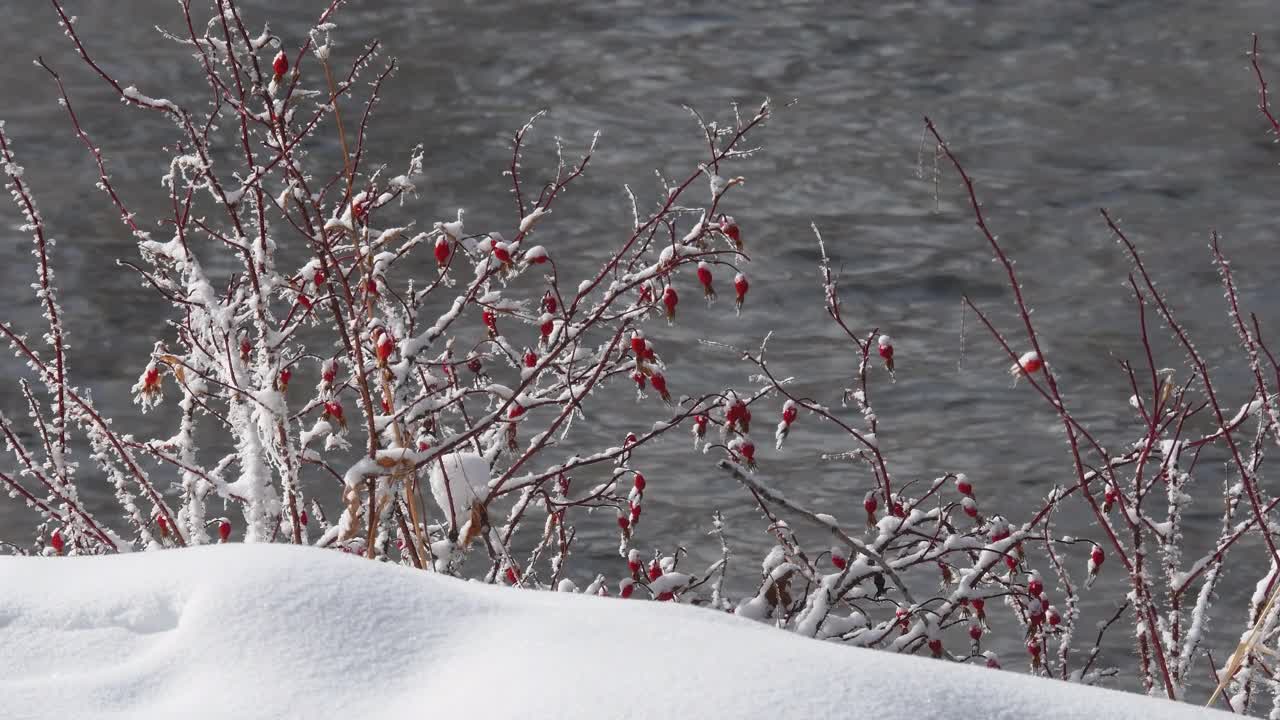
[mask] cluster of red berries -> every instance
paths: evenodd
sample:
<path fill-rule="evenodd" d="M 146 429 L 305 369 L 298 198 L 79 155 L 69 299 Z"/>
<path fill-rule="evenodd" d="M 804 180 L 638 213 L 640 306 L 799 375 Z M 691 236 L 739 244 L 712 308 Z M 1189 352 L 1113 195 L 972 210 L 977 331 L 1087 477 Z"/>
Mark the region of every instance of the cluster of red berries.
<path fill-rule="evenodd" d="M 628 496 L 628 507 L 626 511 L 619 510 L 617 520 L 618 525 L 625 537 L 630 537 L 641 516 L 643 496 L 647 483 L 646 479 L 642 473 L 634 472 L 633 487 Z"/>

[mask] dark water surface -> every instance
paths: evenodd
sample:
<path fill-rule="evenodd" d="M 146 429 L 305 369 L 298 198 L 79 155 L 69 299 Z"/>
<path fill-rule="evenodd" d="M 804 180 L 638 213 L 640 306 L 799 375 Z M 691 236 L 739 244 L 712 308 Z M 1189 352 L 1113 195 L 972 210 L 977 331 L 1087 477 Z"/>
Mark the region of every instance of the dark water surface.
<path fill-rule="evenodd" d="M 935 198 L 932 152 L 918 166 L 923 113 L 933 116 L 976 178 L 991 224 L 1014 257 L 1071 407 L 1115 451 L 1138 437 L 1118 359 L 1141 357 L 1125 277 L 1128 267 L 1095 210 L 1109 206 L 1142 245 L 1233 404 L 1245 401 L 1250 390 L 1206 246 L 1210 227 L 1222 232 L 1248 307 L 1277 323 L 1276 155 L 1265 131 L 1245 53 L 1252 31 L 1280 50 L 1280 24 L 1273 2 L 1198 3 L 1049 1 L 848 3 L 784 2 L 693 3 L 355 2 L 338 17 L 341 58 L 376 36 L 400 63 L 373 121 L 374 158 L 402 168 L 409 148 L 422 142 L 428 168 L 414 216 L 426 224 L 466 208 L 469 229 L 507 231 L 516 223 L 505 177 L 510 134 L 540 107 L 551 110 L 530 141 L 529 173 L 550 169 L 555 135 L 575 149 L 603 131 L 590 175 L 568 195 L 539 236 L 572 271 L 590 271 L 629 226 L 625 182 L 648 204 L 658 195 L 654 170 L 681 177 L 701 158 L 698 134 L 684 103 L 724 120 L 733 101 L 753 110 L 764 95 L 780 102 L 775 120 L 757 137 L 766 151 L 736 168 L 749 182 L 730 201 L 755 259 L 748 311 L 685 302 L 686 323 L 653 331 L 665 350 L 676 390 L 742 383 L 749 368 L 695 342 L 711 326 L 729 343 L 752 346 L 770 329 L 774 371 L 799 378 L 800 392 L 834 403 L 853 375 L 854 359 L 823 313 L 810 220 L 821 226 L 841 273 L 847 313 L 857 327 L 881 326 L 897 338 L 899 380 L 875 390 L 881 441 L 898 479 L 932 478 L 948 471 L 967 471 L 993 508 L 1018 517 L 1072 473 L 1060 426 L 1026 387 L 1011 390 L 1002 355 L 970 316 L 960 369 L 960 294 L 971 294 L 1008 330 L 1016 331 L 1008 291 L 973 225 L 955 177 L 944 168 Z M 174 137 L 165 121 L 125 107 L 79 63 L 45 2 L 3 0 L 0 27 L 0 113 L 58 244 L 56 265 L 75 355 L 71 372 L 119 425 L 142 438 L 172 434 L 168 415 L 137 416 L 128 394 L 169 314 L 153 295 L 112 262 L 137 255 L 108 202 L 94 189 L 95 171 L 56 101 L 54 85 L 30 60 L 41 54 L 59 70 L 125 201 L 143 218 L 165 213 L 163 145 Z M 644 456 L 650 480 L 641 544 L 687 545 L 699 565 L 719 552 L 706 532 L 713 509 L 724 511 L 745 580 L 770 541 L 748 499 L 690 448 L 683 433 Z M 104 67 L 148 94 L 191 100 L 203 92 L 196 66 L 152 27 L 179 28 L 173 0 L 132 0 L 118 3 L 67 2 Z M 871 476 L 861 468 L 815 459 L 848 446 L 803 418 L 784 454 L 761 448 L 762 471 L 792 496 L 856 523 Z M 0 209 L 0 301 L 8 318 L 37 335 L 41 324 L 31 293 L 31 250 L 12 205 Z M 1205 456 L 1197 478 L 1204 500 L 1187 515 L 1190 552 L 1197 554 L 1216 534 L 1223 457 Z M 1233 634 L 1264 561 L 1255 547 L 1245 547 L 1222 588 L 1216 628 Z M 652 399 L 639 407 L 599 407 L 590 436 L 615 440 L 661 415 Z M 275 1 L 266 17 L 259 3 L 241 3 L 292 44 L 321 3 Z M 23 540 L 28 511 L 0 504 L 0 537 Z M 1087 602 L 1080 635 L 1109 615 L 1115 595 L 1095 591 Z M 26 417 L 15 383 L 0 385 L 0 411 Z M 578 581 L 596 569 L 620 575 L 617 558 L 585 557 Z M 582 519 L 587 538 L 611 532 L 609 518 Z M 1089 533 L 1086 517 L 1059 516 L 1062 532 Z M 1009 665 L 1020 659 L 1017 638 L 1005 638 Z M 1159 364 L 1182 369 L 1180 357 L 1166 351 Z M 1116 653 L 1129 645 L 1118 631 L 1111 640 Z M 23 368 L 11 357 L 3 367 L 16 376 Z"/>

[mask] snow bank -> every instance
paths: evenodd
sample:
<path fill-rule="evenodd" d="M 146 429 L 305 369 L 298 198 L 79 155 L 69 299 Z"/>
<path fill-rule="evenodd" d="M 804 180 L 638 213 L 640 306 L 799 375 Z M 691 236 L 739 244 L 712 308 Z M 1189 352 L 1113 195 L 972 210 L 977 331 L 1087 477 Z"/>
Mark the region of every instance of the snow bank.
<path fill-rule="evenodd" d="M 604 718 L 864 717 L 879 720 L 1026 718 L 1188 718 L 1211 714 L 1199 708 L 1017 674 L 820 643 L 712 611 L 668 604 L 516 590 L 465 582 L 320 550 L 277 545 L 225 545 L 145 554 L 70 559 L 0 558 L 0 716 L 7 718 L 248 718 L 422 717 L 599 719 Z"/>

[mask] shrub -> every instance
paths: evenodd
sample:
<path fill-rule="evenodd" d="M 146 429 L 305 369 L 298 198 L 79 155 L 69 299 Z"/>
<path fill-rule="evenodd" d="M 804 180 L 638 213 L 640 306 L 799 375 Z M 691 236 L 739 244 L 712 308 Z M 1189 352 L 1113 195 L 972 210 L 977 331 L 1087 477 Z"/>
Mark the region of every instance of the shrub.
<path fill-rule="evenodd" d="M 880 440 L 871 387 L 895 374 L 894 340 L 843 309 L 838 281 L 816 226 L 825 308 L 858 368 L 851 387 L 817 398 L 805 396 L 757 350 L 733 350 L 747 365 L 746 381 L 736 388 L 692 388 L 663 362 L 662 328 L 696 298 L 749 306 L 749 234 L 731 218 L 737 165 L 756 151 L 747 139 L 771 117 L 771 105 L 715 123 L 693 112 L 707 150 L 653 202 L 632 198 L 633 223 L 619 232 L 600 267 L 583 278 L 561 278 L 557 246 L 537 244 L 562 217 L 558 204 L 591 164 L 595 141 L 575 160 L 561 158 L 553 176 L 535 186 L 522 174 L 521 155 L 538 115 L 514 134 L 509 168 L 515 223 L 475 233 L 463 218 L 414 221 L 423 153 L 410 151 L 399 174 L 370 160 L 368 127 L 394 60 L 376 69 L 379 45 L 369 44 L 341 74 L 330 63 L 333 1 L 296 49 L 244 20 L 234 0 L 219 0 L 208 23 L 182 4 L 185 46 L 207 76 L 209 106 L 199 112 L 113 78 L 55 0 L 62 27 L 82 59 L 128 106 L 170 118 L 176 130 L 162 186 L 171 208 L 160 239 L 132 214 L 52 67 L 70 122 L 99 169 L 99 186 L 136 242 L 143 262 L 119 261 L 173 306 L 133 389 L 140 411 L 170 413 L 177 429 L 170 438 L 139 439 L 119 429 L 74 382 L 50 259 L 55 246 L 1 125 L 0 147 L 7 183 L 32 239 L 46 332 L 35 342 L 7 322 L 0 329 L 35 379 L 20 381 L 31 414 L 28 427 L 0 421 L 17 469 L 0 477 L 10 493 L 40 514 L 34 537 L 6 545 L 14 553 L 86 555 L 231 541 L 305 543 L 448 574 L 532 588 L 580 592 L 707 605 L 819 638 L 998 667 L 991 636 L 1020 637 L 1032 673 L 1091 683 L 1116 673 L 1139 680 L 1146 691 L 1181 699 L 1198 671 L 1227 687 L 1226 706 L 1247 712 L 1267 693 L 1280 703 L 1265 644 L 1276 638 L 1280 568 L 1261 472 L 1266 447 L 1280 436 L 1275 392 L 1280 372 L 1256 318 L 1241 307 L 1231 267 L 1214 233 L 1210 247 L 1254 386 L 1244 407 L 1230 407 L 1135 244 L 1106 209 L 1100 217 L 1134 267 L 1129 280 L 1144 357 L 1119 364 L 1131 387 L 1137 440 L 1099 438 L 1073 415 L 1010 257 L 988 225 L 974 182 L 933 121 L 925 119 L 925 135 L 961 183 L 982 238 L 1003 271 L 1021 323 L 1001 330 L 976 302 L 965 298 L 1021 392 L 1036 393 L 1063 429 L 1071 480 L 1046 490 L 1040 507 L 1007 508 L 957 467 L 926 481 L 900 478 Z M 685 432 L 712 462 L 742 486 L 776 541 L 745 597 L 731 598 L 725 587 L 731 553 L 717 514 L 721 561 L 692 570 L 681 548 L 657 548 L 640 535 L 647 482 L 639 462 L 652 440 Z M 828 514 L 780 493 L 755 464 L 755 440 L 772 433 L 776 447 L 819 424 L 845 435 L 848 448 L 829 455 L 865 467 L 874 482 Z M 1265 544 L 1271 564 L 1260 576 L 1239 648 L 1220 663 L 1205 648 L 1209 614 L 1227 560 L 1244 540 Z M 636 393 L 665 418 L 615 445 L 568 453 L 589 396 L 612 401 Z M 1211 548 L 1188 549 L 1179 529 L 1190 504 L 1219 498 L 1192 482 L 1202 453 L 1209 446 L 1224 450 L 1233 471 L 1221 487 L 1221 533 Z M 579 523 L 617 523 L 617 577 L 585 574 L 572 564 Z M 1088 632 L 1080 602 L 1102 572 L 1125 578 L 1102 591 L 1124 593 L 1118 611 Z M 77 489 L 94 471 L 113 486 L 120 517 L 95 515 Z M 1119 622 L 1132 633 L 1133 667 L 1099 667 L 1106 632 Z M 1151 342 L 1156 321 L 1169 331 L 1185 361 L 1184 370 L 1165 370 Z M 1097 528 L 1093 538 L 1063 536 L 1053 528 L 1058 512 L 1088 513 Z M 1280 133 L 1270 111 L 1255 41 L 1252 57 L 1267 120 Z M 201 451 L 200 436 L 220 438 L 231 453 Z M 307 254 L 300 267 L 284 267 L 285 247 Z M 320 149 L 336 135 L 342 165 Z M 607 477 L 590 486 L 574 474 Z"/>

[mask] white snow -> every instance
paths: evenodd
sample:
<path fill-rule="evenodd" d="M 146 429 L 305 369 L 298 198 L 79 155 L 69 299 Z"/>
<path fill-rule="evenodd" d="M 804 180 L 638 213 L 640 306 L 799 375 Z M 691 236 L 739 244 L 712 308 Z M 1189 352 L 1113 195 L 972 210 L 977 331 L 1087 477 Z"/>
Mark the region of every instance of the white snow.
<path fill-rule="evenodd" d="M 123 97 L 138 104 L 164 110 L 177 115 L 181 115 L 181 110 L 172 102 L 166 99 L 160 99 L 149 97 L 142 93 L 134 86 L 129 86 L 121 91 Z"/>
<path fill-rule="evenodd" d="M 541 218 L 549 212 L 545 208 L 540 206 L 521 220 L 519 227 L 520 233 L 528 233 Z"/>
<path fill-rule="evenodd" d="M 524 261 L 528 263 L 535 263 L 541 260 L 544 260 L 549 256 L 544 246 L 540 245 L 535 245 L 527 250 L 523 256 Z"/>
<path fill-rule="evenodd" d="M 813 641 L 723 613 L 669 603 L 522 590 L 471 583 L 333 552 L 292 546 L 231 544 L 140 554 L 85 558 L 0 557 L 0 692 L 5 720 L 33 718 L 227 718 L 378 717 L 556 718 L 560 720 L 657 717 L 673 714 L 687 718 L 848 717 L 902 720 L 936 717 L 986 719 L 1188 718 L 1218 716 L 1198 707 L 996 670 Z"/>
<path fill-rule="evenodd" d="M 445 455 L 431 465 L 430 484 L 433 496 L 437 504 L 444 513 L 446 518 L 450 517 L 450 498 L 452 498 L 453 515 L 460 523 L 467 518 L 469 509 L 475 501 L 481 500 L 487 495 L 490 478 L 490 465 L 479 455 L 470 451 Z"/>

